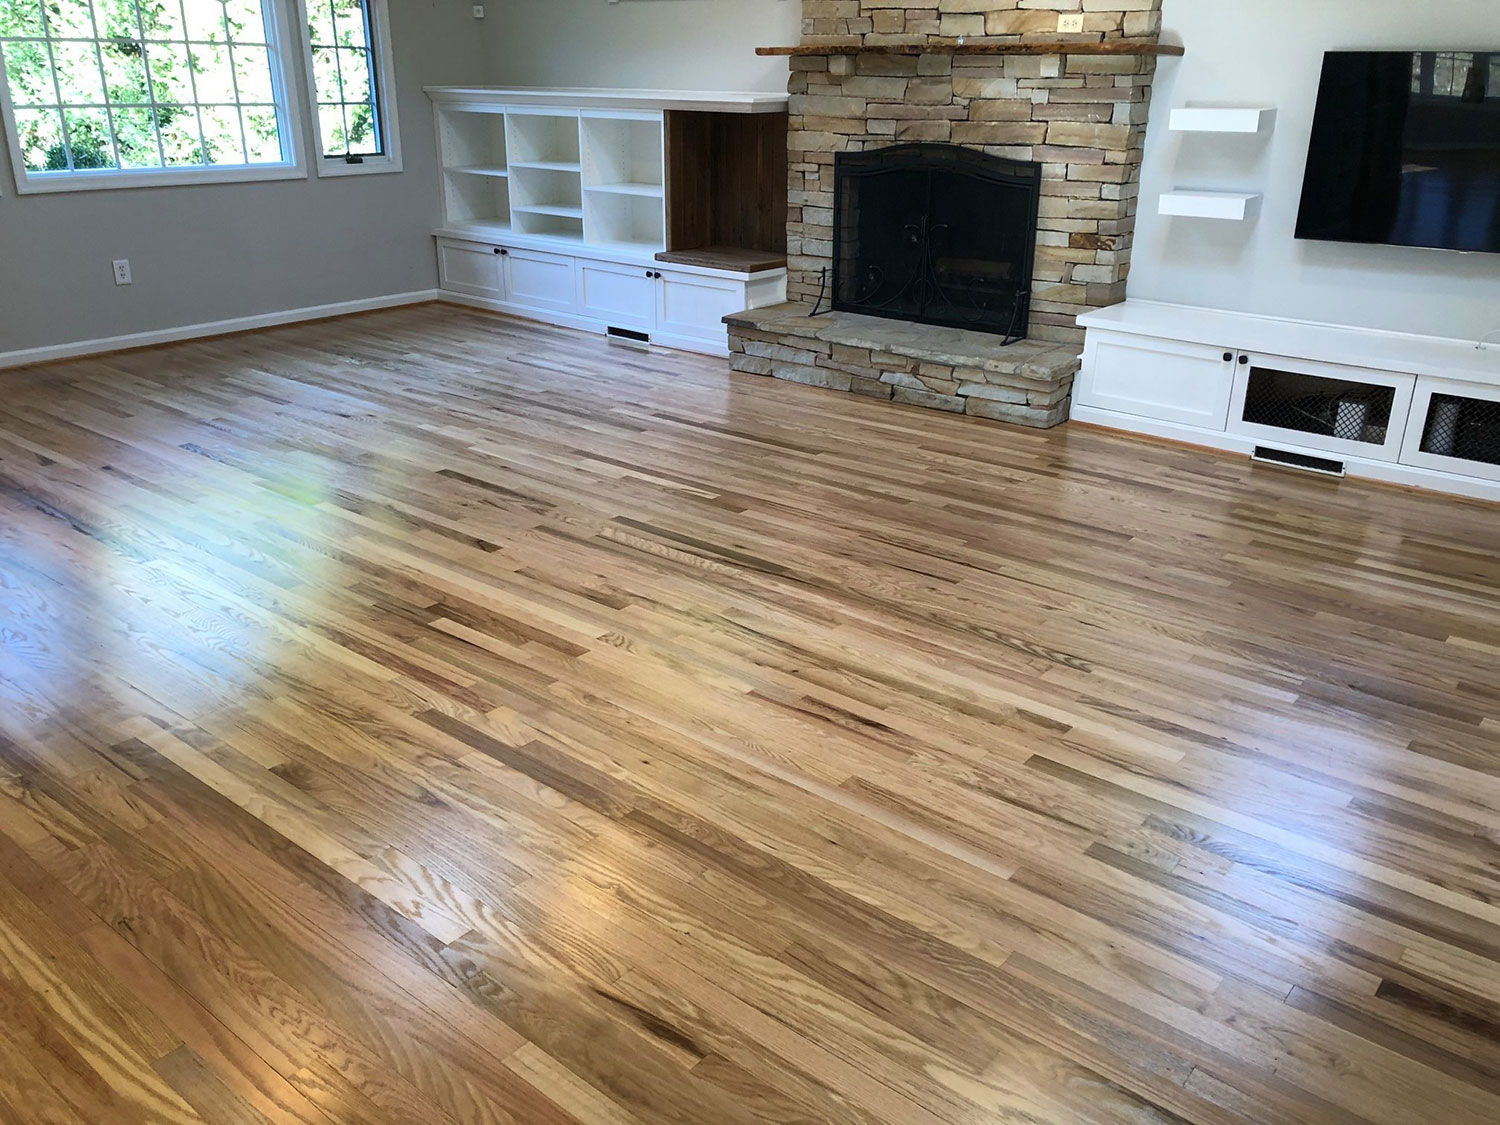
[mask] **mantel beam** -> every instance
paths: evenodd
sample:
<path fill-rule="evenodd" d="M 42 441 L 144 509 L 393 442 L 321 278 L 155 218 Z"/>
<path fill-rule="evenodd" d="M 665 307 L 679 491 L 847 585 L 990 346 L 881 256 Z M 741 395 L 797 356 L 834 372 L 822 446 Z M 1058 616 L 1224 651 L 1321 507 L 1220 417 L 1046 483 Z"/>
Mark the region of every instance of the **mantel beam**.
<path fill-rule="evenodd" d="M 1185 54 L 1184 46 L 1141 39 L 1114 39 L 1097 41 L 1045 40 L 1006 42 L 985 41 L 971 42 L 952 39 L 934 39 L 921 43 L 870 44 L 854 39 L 803 43 L 797 46 L 756 48 L 759 56 L 838 56 L 859 54 L 917 56 L 925 54 L 970 55 L 1100 55 L 1181 56 Z"/>

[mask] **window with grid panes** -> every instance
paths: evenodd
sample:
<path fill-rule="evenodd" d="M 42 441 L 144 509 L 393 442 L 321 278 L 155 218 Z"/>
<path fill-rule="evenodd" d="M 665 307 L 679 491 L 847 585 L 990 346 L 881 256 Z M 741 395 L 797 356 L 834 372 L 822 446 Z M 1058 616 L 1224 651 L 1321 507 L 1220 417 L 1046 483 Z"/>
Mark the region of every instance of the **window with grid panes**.
<path fill-rule="evenodd" d="M 22 190 L 87 186 L 134 186 L 141 182 L 170 182 L 296 173 L 296 152 L 272 0 L 0 0 L 0 52 L 3 56 L 8 132 Z"/>

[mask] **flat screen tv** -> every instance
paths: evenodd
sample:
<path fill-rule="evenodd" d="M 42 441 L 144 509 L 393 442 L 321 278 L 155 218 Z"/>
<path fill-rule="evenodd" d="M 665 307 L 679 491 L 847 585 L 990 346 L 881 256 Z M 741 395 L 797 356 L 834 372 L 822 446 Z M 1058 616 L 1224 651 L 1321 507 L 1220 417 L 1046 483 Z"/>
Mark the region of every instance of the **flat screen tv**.
<path fill-rule="evenodd" d="M 1338 52 L 1326 54 L 1311 141 L 1297 230 L 1297 238 L 1500 253 L 1500 51 Z"/>

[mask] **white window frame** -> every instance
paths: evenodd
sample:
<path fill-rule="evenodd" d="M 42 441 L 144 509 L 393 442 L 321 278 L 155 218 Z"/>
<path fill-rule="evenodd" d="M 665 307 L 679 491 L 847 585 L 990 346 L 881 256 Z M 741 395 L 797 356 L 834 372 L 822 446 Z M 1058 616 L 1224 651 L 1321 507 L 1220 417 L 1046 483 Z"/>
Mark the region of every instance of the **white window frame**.
<path fill-rule="evenodd" d="M 31 173 L 25 166 L 8 82 L 0 72 L 0 112 L 18 194 L 35 194 L 285 180 L 307 178 L 301 135 L 303 117 L 295 85 L 290 79 L 289 62 L 296 43 L 286 25 L 283 0 L 262 0 L 262 9 L 268 21 L 267 42 L 274 52 L 271 74 L 272 92 L 278 111 L 278 128 L 283 140 L 283 152 L 291 158 L 278 163 L 217 167 L 74 170 L 66 172 Z"/>
<path fill-rule="evenodd" d="M 390 19 L 386 0 L 367 0 L 375 43 L 374 63 L 376 70 L 376 111 L 386 151 L 384 155 L 363 157 L 360 163 L 350 163 L 326 156 L 323 149 L 315 71 L 309 25 L 308 0 L 295 0 L 300 30 L 299 35 L 306 73 L 314 164 L 318 177 L 335 177 L 399 172 L 403 171 L 396 97 L 396 78 Z"/>

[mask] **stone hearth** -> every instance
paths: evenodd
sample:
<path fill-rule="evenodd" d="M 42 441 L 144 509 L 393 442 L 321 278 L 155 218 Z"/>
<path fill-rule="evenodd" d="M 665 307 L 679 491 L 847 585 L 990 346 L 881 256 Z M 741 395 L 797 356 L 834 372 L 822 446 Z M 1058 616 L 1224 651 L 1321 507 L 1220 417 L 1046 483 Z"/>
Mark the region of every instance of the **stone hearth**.
<path fill-rule="evenodd" d="M 877 395 L 899 401 L 1048 427 L 1066 419 L 1067 398 L 1083 337 L 1076 316 L 1125 299 L 1151 85 L 1157 60 L 1149 54 L 880 54 L 881 47 L 950 45 L 961 35 L 969 45 L 1057 41 L 1058 13 L 1082 12 L 1086 31 L 1077 41 L 1125 38 L 1155 42 L 1160 36 L 1159 0 L 803 0 L 805 46 L 827 45 L 827 53 L 792 58 L 788 229 L 789 299 L 805 314 L 800 318 L 788 307 L 728 318 L 737 368 Z M 997 337 L 955 350 L 928 343 L 927 328 L 860 318 L 860 336 L 876 331 L 881 342 L 871 347 L 842 338 L 847 325 L 843 317 L 800 324 L 832 274 L 836 155 L 916 141 L 948 143 L 1042 166 L 1041 203 L 1028 341 L 1002 350 Z M 999 388 L 1040 393 L 1038 401 L 1013 402 L 958 392 L 989 383 L 941 373 L 944 368 L 1000 372 L 991 362 L 1021 374 L 1037 355 L 1047 356 L 1037 386 Z M 866 352 L 907 358 L 910 368 L 864 360 Z M 986 364 L 946 363 L 943 354 L 988 358 Z M 905 349 L 885 344 L 921 340 Z"/>
<path fill-rule="evenodd" d="M 1080 365 L 1078 346 L 1029 340 L 1003 347 L 1000 337 L 988 333 L 898 321 L 846 312 L 833 312 L 810 316 L 811 306 L 792 303 L 736 314 L 726 319 L 730 327 L 731 365 L 734 370 L 924 407 L 1048 429 L 1066 420 L 1072 384 Z"/>

